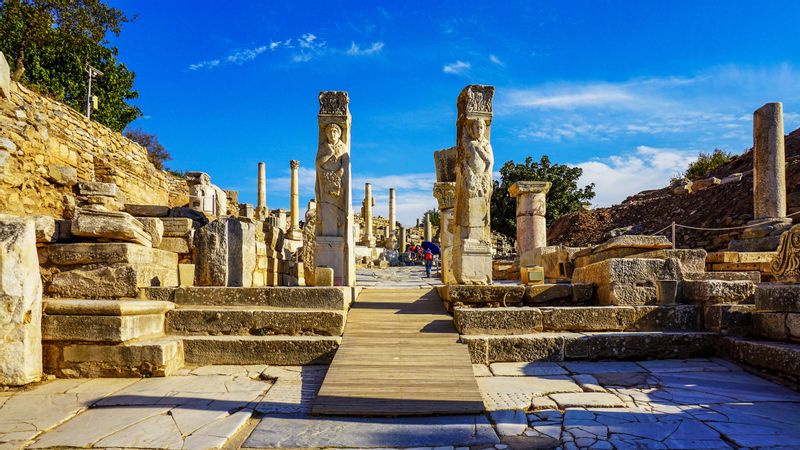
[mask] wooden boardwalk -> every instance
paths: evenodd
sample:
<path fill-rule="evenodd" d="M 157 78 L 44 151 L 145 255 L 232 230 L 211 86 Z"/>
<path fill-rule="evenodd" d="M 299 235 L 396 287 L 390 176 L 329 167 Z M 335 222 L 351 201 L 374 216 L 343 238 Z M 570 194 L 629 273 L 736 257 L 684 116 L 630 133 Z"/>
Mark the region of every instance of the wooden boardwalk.
<path fill-rule="evenodd" d="M 473 373 L 469 354 L 466 346 L 457 342 L 459 337 L 435 290 L 417 289 L 366 289 L 361 294 L 349 313 L 343 338 L 313 406 L 312 414 L 368 416 L 395 416 L 481 413 L 485 409 Z"/>

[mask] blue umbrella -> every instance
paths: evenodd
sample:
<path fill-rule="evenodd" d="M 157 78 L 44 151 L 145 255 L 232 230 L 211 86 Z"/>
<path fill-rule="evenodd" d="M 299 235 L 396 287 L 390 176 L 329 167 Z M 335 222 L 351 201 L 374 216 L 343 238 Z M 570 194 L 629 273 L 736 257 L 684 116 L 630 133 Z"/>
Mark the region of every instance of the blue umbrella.
<path fill-rule="evenodd" d="M 421 245 L 425 250 L 430 250 L 432 254 L 436 255 L 441 253 L 440 249 L 437 245 L 433 243 L 428 241 L 425 241 L 421 243 Z"/>

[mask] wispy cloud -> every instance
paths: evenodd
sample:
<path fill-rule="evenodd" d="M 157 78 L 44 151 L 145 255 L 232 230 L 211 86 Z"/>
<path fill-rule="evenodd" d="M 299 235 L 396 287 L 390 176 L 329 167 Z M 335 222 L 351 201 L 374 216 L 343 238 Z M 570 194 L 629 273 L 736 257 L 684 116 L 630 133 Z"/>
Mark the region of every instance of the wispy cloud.
<path fill-rule="evenodd" d="M 489 61 L 494 64 L 499 66 L 504 67 L 505 65 L 503 61 L 497 56 L 494 54 L 490 54 L 489 57 Z"/>
<path fill-rule="evenodd" d="M 460 74 L 470 69 L 472 65 L 468 62 L 466 62 L 459 60 L 453 63 L 443 65 L 443 72 L 450 74 Z"/>
<path fill-rule="evenodd" d="M 194 71 L 204 69 L 211 69 L 230 64 L 240 65 L 255 59 L 261 54 L 271 48 L 270 46 L 263 45 L 256 47 L 236 50 L 231 52 L 225 58 L 201 61 L 188 66 L 188 70 Z"/>
<path fill-rule="evenodd" d="M 385 44 L 381 41 L 377 41 L 379 42 L 374 42 L 366 48 L 362 48 L 354 42 L 352 42 L 350 48 L 346 52 L 347 55 L 352 56 L 368 56 L 377 54 L 381 52 Z"/>
<path fill-rule="evenodd" d="M 216 67 L 220 65 L 220 59 L 214 59 L 212 60 L 206 60 L 195 63 L 188 66 L 188 70 L 196 71 L 202 69 L 210 69 Z"/>
<path fill-rule="evenodd" d="M 615 155 L 605 158 L 580 162 L 577 166 L 583 169 L 583 174 L 579 181 L 580 186 L 595 182 L 595 191 L 597 195 L 592 203 L 596 206 L 610 206 L 623 200 L 627 197 L 643 190 L 663 188 L 670 178 L 684 171 L 689 163 L 697 159 L 699 150 L 685 150 L 669 148 L 656 148 L 645 146 L 638 146 L 634 152 Z"/>

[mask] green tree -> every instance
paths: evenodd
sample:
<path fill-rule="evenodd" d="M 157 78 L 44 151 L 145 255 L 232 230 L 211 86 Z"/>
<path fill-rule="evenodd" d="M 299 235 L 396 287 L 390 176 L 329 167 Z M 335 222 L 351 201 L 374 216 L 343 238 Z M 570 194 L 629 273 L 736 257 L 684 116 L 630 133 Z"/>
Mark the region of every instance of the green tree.
<path fill-rule="evenodd" d="M 158 169 L 161 170 L 165 169 L 165 162 L 172 159 L 171 155 L 159 141 L 157 135 L 148 133 L 141 129 L 137 128 L 125 130 L 124 135 L 127 138 L 137 143 L 146 149 L 148 153 L 148 158 L 153 165 Z"/>
<path fill-rule="evenodd" d="M 117 62 L 118 49 L 110 45 L 106 38 L 109 32 L 118 36 L 123 24 L 131 20 L 120 10 L 106 5 L 100 0 L 3 0 L 0 4 L 0 49 L 6 56 L 13 68 L 12 78 L 44 94 L 60 100 L 78 111 L 85 111 L 88 91 L 86 66 L 91 65 L 103 72 L 104 76 L 94 79 L 92 93 L 99 98 L 99 109 L 92 114 L 93 119 L 117 131 L 122 131 L 126 125 L 142 114 L 137 107 L 131 105 L 127 102 L 138 97 L 138 92 L 133 89 L 135 74 L 123 64 Z"/>
<path fill-rule="evenodd" d="M 509 195 L 508 190 L 511 185 L 518 181 L 547 181 L 551 183 L 551 187 L 546 197 L 547 201 L 546 221 L 548 226 L 560 216 L 578 211 L 584 206 L 588 205 L 590 200 L 595 196 L 593 183 L 579 189 L 578 180 L 583 172 L 581 168 L 560 164 L 553 164 L 545 154 L 539 162 L 535 162 L 531 157 L 527 157 L 523 163 L 517 164 L 513 160 L 505 163 L 500 169 L 501 181 L 494 181 L 494 186 L 491 202 L 491 226 L 493 230 L 512 238 L 516 238 L 516 203 L 514 198 Z"/>
<path fill-rule="evenodd" d="M 736 154 L 725 152 L 724 150 L 717 148 L 711 154 L 700 152 L 697 160 L 691 163 L 690 164 L 683 176 L 691 180 L 697 180 L 706 177 L 716 168 L 736 158 Z"/>

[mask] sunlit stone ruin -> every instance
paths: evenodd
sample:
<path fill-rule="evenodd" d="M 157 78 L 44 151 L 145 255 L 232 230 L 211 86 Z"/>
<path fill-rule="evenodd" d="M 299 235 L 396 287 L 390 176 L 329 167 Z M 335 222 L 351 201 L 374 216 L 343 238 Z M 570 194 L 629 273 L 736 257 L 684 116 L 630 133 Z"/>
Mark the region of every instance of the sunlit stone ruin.
<path fill-rule="evenodd" d="M 516 238 L 505 237 L 491 230 L 494 158 L 490 134 L 504 123 L 493 107 L 494 86 L 468 85 L 453 99 L 455 147 L 431 152 L 436 174 L 430 181 L 436 212 L 420 211 L 416 225 L 399 222 L 395 205 L 403 189 L 377 190 L 369 180 L 355 198 L 352 172 L 361 158 L 351 145 L 351 128 L 360 122 L 349 110 L 359 99 L 345 91 L 309 92 L 308 103 L 317 108 L 317 147 L 290 159 L 290 209 L 268 209 L 269 176 L 286 168 L 257 163 L 256 205 L 240 203 L 238 193 L 215 184 L 213 173 L 190 171 L 182 177 L 154 168 L 142 147 L 73 110 L 8 79 L 8 64 L 0 64 L 0 198 L 0 285 L 2 304 L 0 359 L 0 447 L 5 448 L 350 448 L 696 448 L 800 446 L 800 239 L 800 225 L 795 225 L 797 179 L 787 180 L 787 147 L 796 152 L 798 136 L 784 137 L 782 103 L 768 103 L 754 112 L 752 169 L 723 178 L 678 183 L 663 190 L 665 197 L 683 199 L 752 182 L 752 215 L 729 226 L 724 239 L 685 237 L 681 221 L 665 212 L 653 226 L 620 228 L 585 245 L 564 245 L 565 221 L 546 226 L 550 181 L 520 180 L 501 193 L 516 204 Z M 300 197 L 299 169 L 314 159 L 314 198 Z M 736 409 L 771 402 L 764 411 L 780 418 L 756 431 L 748 427 L 769 417 Z M 423 251 L 415 247 L 434 248 L 432 278 L 425 278 Z M 375 214 L 377 205 L 388 209 L 388 218 Z"/>

